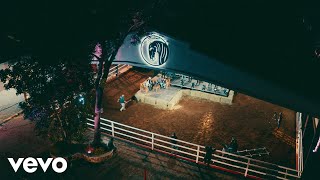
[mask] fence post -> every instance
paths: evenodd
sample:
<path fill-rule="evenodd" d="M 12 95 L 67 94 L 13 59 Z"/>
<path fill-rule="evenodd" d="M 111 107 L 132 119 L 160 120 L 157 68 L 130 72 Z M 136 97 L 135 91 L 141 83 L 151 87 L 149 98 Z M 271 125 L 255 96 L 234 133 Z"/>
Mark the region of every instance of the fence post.
<path fill-rule="evenodd" d="M 287 168 L 286 170 L 285 177 L 284 176 L 285 180 L 287 178 L 288 170 Z"/>
<path fill-rule="evenodd" d="M 112 135 L 114 138 L 114 124 L 115 123 L 111 122 Z"/>
<path fill-rule="evenodd" d="M 250 163 L 250 159 L 248 159 L 248 161 L 246 169 L 244 176 L 247 177 L 249 165 Z"/>
<path fill-rule="evenodd" d="M 118 77 L 119 69 L 118 65 L 119 66 L 117 63 L 116 68 L 116 77 Z"/>
<path fill-rule="evenodd" d="M 199 158 L 200 146 L 198 144 L 197 149 L 197 154 L 196 159 L 196 163 L 198 163 Z"/>
<path fill-rule="evenodd" d="M 152 145 L 151 143 L 152 147 L 152 150 L 154 150 L 154 133 L 150 134 L 152 135 L 152 140 L 151 138 L 152 141 Z"/>

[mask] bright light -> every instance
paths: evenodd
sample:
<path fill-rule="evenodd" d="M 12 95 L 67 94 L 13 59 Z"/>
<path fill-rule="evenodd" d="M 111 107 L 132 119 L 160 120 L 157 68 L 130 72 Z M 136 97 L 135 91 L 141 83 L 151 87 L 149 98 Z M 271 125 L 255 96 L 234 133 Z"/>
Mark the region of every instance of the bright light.
<path fill-rule="evenodd" d="M 139 51 L 140 51 L 140 54 L 141 58 L 145 61 L 148 66 L 153 66 L 160 67 L 164 65 L 168 59 L 169 55 L 169 50 L 168 43 L 165 38 L 156 33 L 152 33 L 142 38 Z"/>
<path fill-rule="evenodd" d="M 81 95 L 80 94 L 79 103 L 80 103 L 84 105 L 85 101 L 84 102 L 84 97 Z"/>

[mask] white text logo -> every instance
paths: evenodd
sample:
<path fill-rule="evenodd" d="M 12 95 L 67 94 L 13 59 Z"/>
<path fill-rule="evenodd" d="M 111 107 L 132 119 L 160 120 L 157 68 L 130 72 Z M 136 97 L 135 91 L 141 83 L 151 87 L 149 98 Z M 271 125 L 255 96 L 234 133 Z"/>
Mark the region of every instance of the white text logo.
<path fill-rule="evenodd" d="M 44 162 L 45 161 L 41 158 L 35 158 L 29 157 L 25 159 L 23 158 L 19 158 L 16 163 L 15 160 L 12 158 L 8 158 L 8 160 L 10 163 L 15 172 L 17 172 L 22 163 L 23 165 L 23 169 L 28 173 L 34 173 L 37 169 L 39 163 L 44 173 L 45 172 L 46 172 L 50 164 L 51 164 L 52 168 L 56 173 L 60 173 L 64 172 L 67 168 L 67 161 L 63 158 L 59 157 L 54 159 L 53 158 L 49 158 Z M 61 163 L 61 166 L 58 167 L 58 163 Z"/>

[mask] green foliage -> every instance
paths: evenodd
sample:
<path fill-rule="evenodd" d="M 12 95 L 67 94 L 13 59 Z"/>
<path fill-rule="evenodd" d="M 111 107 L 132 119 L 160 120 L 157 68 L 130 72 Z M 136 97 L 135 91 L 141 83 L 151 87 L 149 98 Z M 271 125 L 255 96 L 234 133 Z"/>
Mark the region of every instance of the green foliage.
<path fill-rule="evenodd" d="M 19 103 L 22 109 L 23 109 L 25 118 L 27 118 L 36 122 L 36 130 L 38 134 L 48 137 L 54 142 L 62 140 L 66 141 L 79 140 L 83 139 L 83 133 L 86 127 L 86 117 L 92 110 L 92 104 L 93 96 L 92 92 L 93 86 L 93 75 L 91 67 L 88 62 L 71 61 L 67 60 L 52 62 L 50 64 L 34 61 L 30 58 L 23 58 L 13 64 L 7 69 L 0 71 L 0 80 L 5 83 L 5 89 L 13 88 L 17 90 L 17 94 L 26 93 L 30 96 L 29 97 L 26 102 Z M 80 94 L 84 99 L 84 103 L 79 102 Z"/>

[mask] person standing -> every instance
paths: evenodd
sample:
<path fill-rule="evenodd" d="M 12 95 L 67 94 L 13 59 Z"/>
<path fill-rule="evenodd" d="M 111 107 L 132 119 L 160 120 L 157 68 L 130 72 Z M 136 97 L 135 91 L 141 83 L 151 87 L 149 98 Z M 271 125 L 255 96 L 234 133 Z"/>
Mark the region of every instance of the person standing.
<path fill-rule="evenodd" d="M 123 112 L 121 111 L 126 110 L 125 105 L 126 102 L 125 99 L 124 95 L 121 95 L 118 101 L 119 102 L 121 106 L 120 111 Z"/>
<path fill-rule="evenodd" d="M 147 80 L 145 83 L 145 87 L 149 89 L 147 90 L 150 90 L 150 86 L 151 86 L 149 81 Z"/>
<path fill-rule="evenodd" d="M 200 85 L 200 81 L 198 80 L 196 80 L 196 86 L 199 86 Z"/>
<path fill-rule="evenodd" d="M 120 65 L 116 65 L 116 77 L 118 77 L 119 71 L 119 67 L 118 66 Z"/>
<path fill-rule="evenodd" d="M 238 144 L 236 139 L 233 137 L 232 138 L 231 142 L 229 146 L 231 150 L 233 153 L 237 153 L 238 148 Z"/>
<path fill-rule="evenodd" d="M 108 149 L 108 150 L 112 150 L 115 149 L 114 140 L 113 136 L 112 138 L 111 136 L 110 140 L 109 140 L 107 145 Z"/>
<path fill-rule="evenodd" d="M 274 120 L 277 120 L 278 115 L 277 112 L 274 112 L 273 117 Z"/>
<path fill-rule="evenodd" d="M 203 83 L 202 87 L 202 91 L 205 91 L 206 89 L 206 87 Z"/>
<path fill-rule="evenodd" d="M 212 91 L 212 84 L 210 83 L 208 83 L 208 91 Z"/>
<path fill-rule="evenodd" d="M 192 82 L 191 87 L 191 89 L 194 89 L 195 88 L 195 84 L 196 83 Z"/>
<path fill-rule="evenodd" d="M 181 81 L 181 86 L 184 86 L 184 79 L 179 80 Z"/>
<path fill-rule="evenodd" d="M 150 92 L 152 89 L 152 87 L 153 85 L 151 77 L 149 77 L 147 81 L 149 90 Z"/>
<path fill-rule="evenodd" d="M 272 120 L 277 121 L 279 119 L 277 118 L 278 116 L 277 112 L 274 112 L 272 119 Z M 271 123 L 271 121 L 268 122 Z"/>
<path fill-rule="evenodd" d="M 176 147 L 177 141 L 176 142 L 177 137 L 175 132 L 174 132 L 171 137 L 172 138 L 171 141 L 173 150 L 174 149 L 178 149 L 177 145 Z M 175 154 L 175 151 L 173 151 L 173 154 Z"/>
<path fill-rule="evenodd" d="M 161 71 L 161 77 L 164 78 L 166 77 L 166 72 L 165 71 Z"/>
<path fill-rule="evenodd" d="M 207 146 L 205 147 L 206 153 L 204 157 L 204 161 L 209 167 L 209 163 L 210 164 L 212 159 L 212 155 L 215 151 L 215 148 L 212 148 L 211 146 Z"/>
<path fill-rule="evenodd" d="M 277 129 L 281 128 L 280 127 L 280 126 L 282 119 L 282 112 L 280 112 L 278 117 L 277 124 L 278 124 Z"/>

